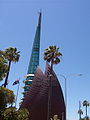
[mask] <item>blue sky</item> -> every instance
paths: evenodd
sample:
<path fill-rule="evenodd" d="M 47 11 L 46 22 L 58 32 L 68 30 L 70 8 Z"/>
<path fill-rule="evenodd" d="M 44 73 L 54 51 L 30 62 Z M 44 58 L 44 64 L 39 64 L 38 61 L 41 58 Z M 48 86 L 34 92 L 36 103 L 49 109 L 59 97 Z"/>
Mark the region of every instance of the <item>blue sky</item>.
<path fill-rule="evenodd" d="M 78 118 L 78 113 L 77 115 L 78 108 L 78 104 L 79 100 L 83 101 L 83 100 L 87 99 L 86 100 L 90 101 L 90 95 L 89 93 L 90 89 L 89 84 L 90 86 L 90 57 L 89 53 L 90 49 L 90 0 L 0 0 L 0 49 L 3 50 L 6 48 L 11 47 L 17 47 L 19 51 L 21 51 L 20 55 L 21 54 L 20 60 L 17 64 L 12 63 L 9 79 L 10 82 L 8 88 L 14 90 L 16 95 L 17 86 L 12 86 L 12 84 L 16 79 L 20 77 L 20 88 L 18 100 L 19 103 L 22 96 L 21 92 L 23 92 L 22 86 L 24 86 L 23 82 L 24 78 L 23 76 L 27 73 L 28 66 L 32 47 L 33 42 L 37 24 L 38 14 L 39 9 L 42 9 L 42 21 L 41 38 L 40 59 L 40 66 L 43 71 L 45 67 L 45 63 L 43 59 L 43 53 L 44 49 L 48 47 L 50 45 L 56 45 L 61 48 L 60 49 L 61 53 L 62 51 L 63 56 L 59 65 L 55 66 L 54 65 L 54 69 L 57 74 L 63 90 L 63 92 L 65 88 L 64 79 L 59 75 L 61 74 L 67 76 L 67 112 L 68 120 L 77 120 Z M 81 77 L 76 75 L 81 72 L 84 75 Z M 90 107 L 88 111 L 90 115 Z M 85 111 L 84 107 L 83 110 Z"/>

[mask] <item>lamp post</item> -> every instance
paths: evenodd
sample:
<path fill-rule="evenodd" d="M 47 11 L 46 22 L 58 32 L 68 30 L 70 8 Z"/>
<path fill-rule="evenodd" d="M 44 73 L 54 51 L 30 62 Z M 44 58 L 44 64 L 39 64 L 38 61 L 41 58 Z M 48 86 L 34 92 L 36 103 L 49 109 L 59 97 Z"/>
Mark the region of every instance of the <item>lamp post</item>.
<path fill-rule="evenodd" d="M 66 76 L 62 74 L 59 75 L 64 78 L 65 82 L 65 100 L 66 112 L 66 120 L 67 120 L 67 81 L 68 77 L 75 76 L 82 76 L 84 74 L 73 74 Z"/>

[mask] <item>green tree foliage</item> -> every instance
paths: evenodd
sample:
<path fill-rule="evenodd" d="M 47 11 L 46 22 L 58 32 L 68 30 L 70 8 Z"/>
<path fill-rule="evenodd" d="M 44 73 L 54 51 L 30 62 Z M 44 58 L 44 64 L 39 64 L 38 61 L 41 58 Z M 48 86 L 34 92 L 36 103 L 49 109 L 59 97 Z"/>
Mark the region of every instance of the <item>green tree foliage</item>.
<path fill-rule="evenodd" d="M 7 83 L 10 70 L 11 62 L 15 62 L 15 63 L 19 61 L 20 53 L 19 55 L 20 51 L 17 51 L 17 48 L 10 47 L 10 48 L 5 49 L 5 51 L 1 51 L 2 56 L 8 61 L 8 69 L 5 81 L 4 86 L 5 88 L 7 85 Z"/>
<path fill-rule="evenodd" d="M 4 58 L 1 53 L 2 53 L 0 50 L 0 81 L 3 80 L 3 79 L 6 75 L 8 68 L 7 62 Z"/>
<path fill-rule="evenodd" d="M 15 107 L 7 107 L 7 105 L 11 105 L 12 106 L 12 105 L 15 101 L 15 96 L 13 92 L 13 91 L 10 90 L 6 88 L 2 87 L 0 87 L 0 120 L 30 120 L 28 119 L 29 111 L 28 113 L 27 109 L 23 109 L 17 110 Z"/>
<path fill-rule="evenodd" d="M 0 87 L 0 110 L 5 108 L 7 105 L 8 104 L 13 104 L 13 103 L 15 100 L 15 96 L 13 92 L 13 91 L 3 87 Z"/>
<path fill-rule="evenodd" d="M 28 115 L 29 115 L 29 111 L 28 113 L 27 109 L 22 109 L 18 110 L 17 111 L 15 107 L 9 107 L 11 108 L 6 108 L 2 113 L 2 117 L 3 119 L 1 120 L 29 120 Z"/>
<path fill-rule="evenodd" d="M 27 109 L 21 109 L 16 112 L 17 113 L 17 117 L 18 119 L 16 120 L 29 120 L 28 115 L 29 117 L 29 113 Z"/>
<path fill-rule="evenodd" d="M 3 51 L 3 54 L 5 58 L 9 61 L 14 62 L 18 62 L 20 55 L 19 53 L 21 52 L 16 50 L 18 49 L 16 48 L 10 47 L 4 50 L 6 51 Z"/>
<path fill-rule="evenodd" d="M 3 120 L 17 120 L 16 117 L 16 111 L 15 113 L 16 109 L 17 108 L 12 107 L 11 108 L 7 108 L 2 112 L 2 116 Z"/>
<path fill-rule="evenodd" d="M 60 58 L 59 57 L 63 55 L 61 54 L 63 53 L 59 52 L 59 48 L 58 48 L 55 46 L 49 46 L 46 50 L 45 48 L 44 56 L 44 60 L 48 61 L 46 62 L 51 62 L 51 68 L 53 68 L 53 64 L 58 64 L 60 62 Z"/>
<path fill-rule="evenodd" d="M 54 115 L 52 119 L 51 117 L 50 120 L 61 120 L 59 119 L 58 119 L 58 115 Z"/>
<path fill-rule="evenodd" d="M 87 115 L 87 117 L 81 118 L 81 120 L 90 120 L 90 119 Z"/>

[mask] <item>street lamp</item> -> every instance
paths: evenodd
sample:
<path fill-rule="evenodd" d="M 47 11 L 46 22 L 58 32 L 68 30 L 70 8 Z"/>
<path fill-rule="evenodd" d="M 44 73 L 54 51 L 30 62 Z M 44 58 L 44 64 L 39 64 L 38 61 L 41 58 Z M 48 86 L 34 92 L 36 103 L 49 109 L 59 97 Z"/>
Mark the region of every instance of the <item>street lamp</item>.
<path fill-rule="evenodd" d="M 82 76 L 84 74 L 73 74 L 66 76 L 62 74 L 59 75 L 64 78 L 65 82 L 65 100 L 66 112 L 66 120 L 67 120 L 67 81 L 68 77 L 75 76 Z"/>

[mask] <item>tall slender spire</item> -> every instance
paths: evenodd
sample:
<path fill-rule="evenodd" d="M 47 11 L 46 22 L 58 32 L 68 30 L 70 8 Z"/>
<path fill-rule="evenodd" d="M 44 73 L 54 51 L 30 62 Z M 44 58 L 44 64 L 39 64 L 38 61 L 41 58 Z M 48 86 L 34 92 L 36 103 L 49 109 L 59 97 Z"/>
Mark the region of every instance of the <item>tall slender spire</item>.
<path fill-rule="evenodd" d="M 40 46 L 40 40 L 41 26 L 41 17 L 42 13 L 40 11 L 39 13 L 38 24 L 37 25 L 36 32 L 33 44 L 31 55 L 29 64 L 27 74 L 25 77 L 26 77 L 26 80 L 23 82 L 25 82 L 24 91 L 24 95 L 30 88 L 31 83 L 32 85 L 32 79 L 33 81 L 34 74 L 36 70 L 37 66 L 39 66 L 39 60 Z"/>
<path fill-rule="evenodd" d="M 41 24 L 41 13 L 39 13 L 39 16 L 38 23 L 35 36 L 32 50 L 30 61 L 27 74 L 34 74 L 34 73 L 36 69 L 39 64 L 39 58 L 40 44 L 40 38 Z M 34 63 L 35 63 L 35 64 L 34 65 Z"/>
<path fill-rule="evenodd" d="M 38 26 L 41 26 L 41 15 L 42 15 L 40 11 L 39 14 Z"/>

